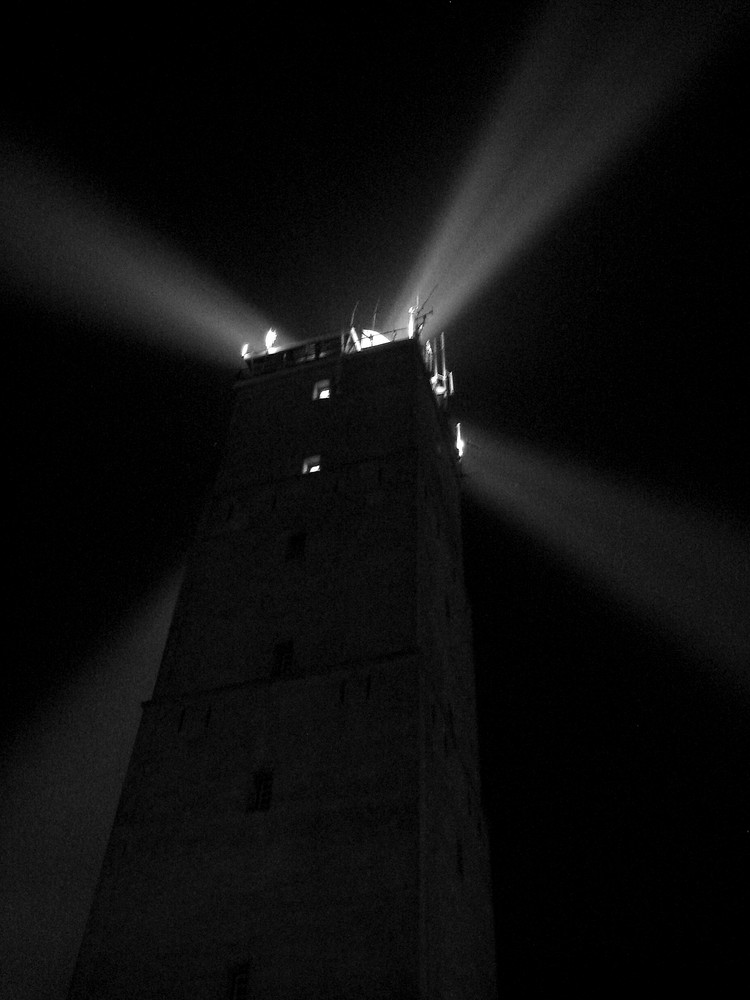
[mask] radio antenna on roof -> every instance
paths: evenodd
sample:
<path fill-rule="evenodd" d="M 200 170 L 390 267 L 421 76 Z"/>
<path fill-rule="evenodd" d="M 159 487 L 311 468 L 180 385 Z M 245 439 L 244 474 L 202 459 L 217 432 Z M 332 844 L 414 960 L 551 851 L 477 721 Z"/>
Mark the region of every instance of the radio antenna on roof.
<path fill-rule="evenodd" d="M 425 306 L 432 296 L 439 285 L 439 281 L 432 289 L 424 301 L 422 305 L 422 310 L 424 310 Z M 418 300 L 417 301 L 417 309 L 419 309 Z"/>

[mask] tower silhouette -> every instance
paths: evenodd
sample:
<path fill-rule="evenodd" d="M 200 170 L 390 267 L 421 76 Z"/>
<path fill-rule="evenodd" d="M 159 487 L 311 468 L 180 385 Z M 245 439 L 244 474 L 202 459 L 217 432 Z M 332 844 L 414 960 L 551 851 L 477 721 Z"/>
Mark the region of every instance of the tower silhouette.
<path fill-rule="evenodd" d="M 349 334 L 247 358 L 236 394 L 226 453 L 189 560 L 152 700 L 145 707 L 70 991 L 71 1000 L 127 998 L 279 998 L 493 998 L 494 946 L 487 836 L 481 806 L 470 620 L 462 574 L 459 479 L 455 435 L 443 405 L 453 386 L 438 352 L 423 351 L 417 339 L 394 340 L 354 328 Z"/>

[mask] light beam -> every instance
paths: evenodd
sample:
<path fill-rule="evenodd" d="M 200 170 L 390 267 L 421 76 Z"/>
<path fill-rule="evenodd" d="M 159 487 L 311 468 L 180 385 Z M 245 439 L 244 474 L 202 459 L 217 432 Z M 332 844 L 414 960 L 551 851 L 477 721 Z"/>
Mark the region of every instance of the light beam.
<path fill-rule="evenodd" d="M 737 3 L 714 0 L 649 0 L 607 5 L 571 0 L 549 5 L 508 75 L 466 164 L 453 193 L 397 299 L 398 308 L 437 285 L 431 305 L 443 327 L 448 326 L 491 279 L 514 262 L 544 230 L 627 146 L 641 140 L 650 121 L 667 105 L 729 29 L 740 7 Z M 387 328 L 405 327 L 407 316 L 400 310 L 389 317 Z"/>
<path fill-rule="evenodd" d="M 480 502 L 539 541 L 630 610 L 652 624 L 718 674 L 750 691 L 750 540 L 746 527 L 679 499 L 656 494 L 633 482 L 611 480 L 593 469 L 548 455 L 497 435 L 491 437 L 463 423 L 468 446 L 463 461 L 466 487 Z"/>
<path fill-rule="evenodd" d="M 69 981 L 141 715 L 142 701 L 151 697 L 183 571 L 175 568 L 117 622 L 112 621 L 106 638 L 90 656 L 61 672 L 57 684 L 36 704 L 33 714 L 0 756 L 4 812 L 0 832 L 0 858 L 20 858 L 19 863 L 4 865 L 0 933 L 7 959 L 3 964 L 3 984 L 8 996 L 55 997 L 61 995 L 61 985 Z M 40 952 L 40 940 L 47 944 Z"/>
<path fill-rule="evenodd" d="M 0 223 L 5 234 L 0 249 L 0 269 L 8 273 L 18 294 L 44 300 L 58 310 L 120 327 L 160 343 L 166 342 L 210 360 L 234 366 L 240 344 L 249 341 L 252 349 L 262 349 L 264 334 L 271 324 L 266 316 L 195 266 L 185 255 L 145 229 L 117 215 L 101 198 L 83 190 L 78 184 L 54 175 L 18 146 L 9 145 L 0 159 Z"/>

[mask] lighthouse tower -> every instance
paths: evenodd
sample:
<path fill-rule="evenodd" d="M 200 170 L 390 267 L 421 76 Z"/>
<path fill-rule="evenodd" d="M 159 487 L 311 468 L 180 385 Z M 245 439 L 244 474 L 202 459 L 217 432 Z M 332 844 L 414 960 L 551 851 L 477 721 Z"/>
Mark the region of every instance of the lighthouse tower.
<path fill-rule="evenodd" d="M 73 1000 L 258 999 L 494 998 L 494 943 L 486 830 L 481 807 L 470 618 L 463 584 L 457 442 L 444 405 L 453 388 L 440 348 L 424 350 L 417 338 L 390 341 L 375 332 L 354 329 L 346 335 L 245 358 L 224 459 L 190 557 L 152 700 L 146 704 L 71 988 Z"/>

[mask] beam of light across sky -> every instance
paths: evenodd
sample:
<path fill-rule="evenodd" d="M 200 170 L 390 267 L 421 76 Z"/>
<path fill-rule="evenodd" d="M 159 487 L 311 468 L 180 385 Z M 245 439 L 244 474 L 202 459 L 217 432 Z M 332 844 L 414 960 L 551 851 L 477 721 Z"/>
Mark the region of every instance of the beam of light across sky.
<path fill-rule="evenodd" d="M 543 231 L 627 146 L 637 143 L 650 123 L 679 92 L 731 25 L 737 5 L 709 0 L 651 0 L 612 4 L 593 4 L 580 0 L 550 4 L 510 70 L 447 205 L 396 301 L 400 312 L 389 317 L 388 328 L 406 325 L 405 307 L 434 290 L 429 304 L 445 328 L 494 276 L 513 263 Z"/>
<path fill-rule="evenodd" d="M 260 351 L 266 331 L 271 324 L 267 317 L 196 267 L 181 253 L 145 229 L 117 216 L 102 200 L 49 171 L 17 147 L 10 146 L 0 158 L 0 224 L 4 235 L 0 244 L 0 270 L 8 272 L 17 291 L 73 315 L 126 327 L 128 331 L 219 363 L 235 365 L 243 342 Z"/>
<path fill-rule="evenodd" d="M 0 826 L 0 862 L 3 890 L 0 906 L 0 940 L 3 944 L 3 996 L 58 997 L 70 975 L 141 714 L 141 702 L 151 696 L 182 573 L 176 570 L 110 629 L 109 638 L 74 670 L 73 666 L 35 710 L 9 748 L 0 755 L 0 784 L 3 788 L 3 822 Z M 22 861 L 5 865 L 2 861 L 16 858 Z M 39 941 L 44 940 L 47 949 L 39 952 Z"/>
<path fill-rule="evenodd" d="M 615 599 L 623 607 L 639 615 L 725 678 L 750 692 L 750 538 L 745 528 L 681 501 L 650 493 L 636 484 L 611 481 L 593 469 L 557 458 L 462 424 L 467 443 L 464 465 L 466 487 L 481 503 L 540 542 Z"/>

